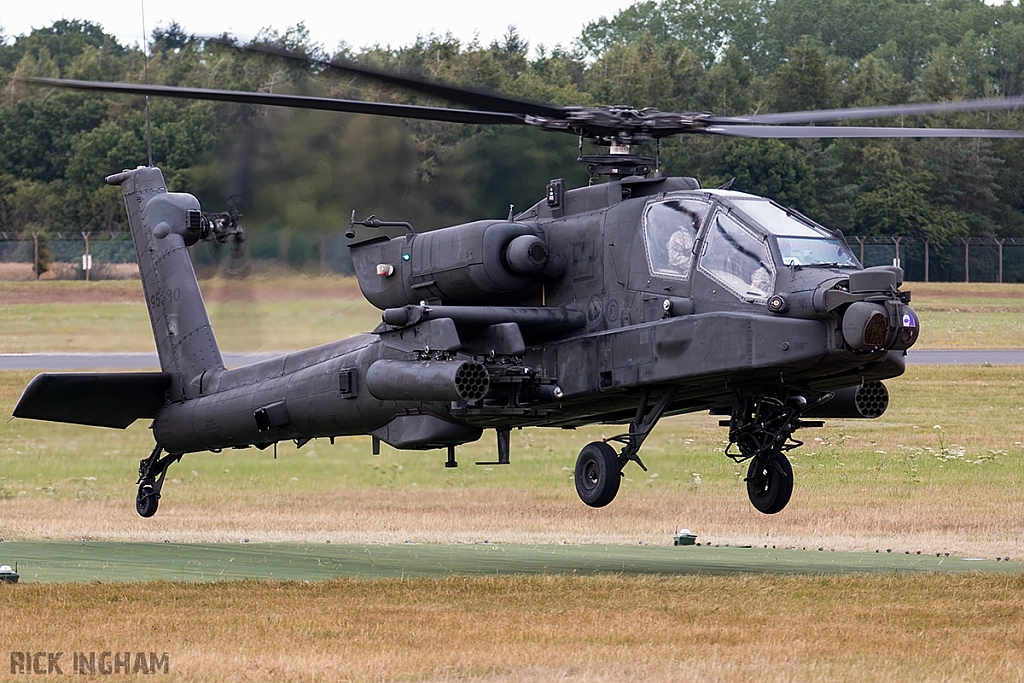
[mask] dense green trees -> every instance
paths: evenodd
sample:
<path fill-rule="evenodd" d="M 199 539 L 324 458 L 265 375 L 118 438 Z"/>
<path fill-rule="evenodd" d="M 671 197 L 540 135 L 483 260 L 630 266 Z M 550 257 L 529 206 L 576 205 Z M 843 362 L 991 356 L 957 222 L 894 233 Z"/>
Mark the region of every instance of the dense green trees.
<path fill-rule="evenodd" d="M 513 29 L 493 45 L 463 44 L 449 36 L 426 36 L 403 48 L 338 49 L 338 55 L 371 66 L 558 104 L 623 104 L 679 111 L 712 111 L 723 115 L 1023 94 L 1024 81 L 1024 7 L 1007 4 L 993 7 L 976 0 L 649 0 L 587 26 L 572 48 L 533 46 Z M 525 207 L 537 200 L 547 179 L 564 176 L 572 184 L 586 183 L 585 170 L 575 163 L 576 139 L 537 131 L 402 121 L 177 100 L 152 99 L 153 160 L 163 168 L 170 186 L 200 194 L 207 209 L 222 209 L 230 197 L 243 204 L 249 231 L 314 237 L 344 227 L 352 209 L 429 228 Z M 16 79 L 34 75 L 136 82 L 144 80 L 174 85 L 304 93 L 356 99 L 440 104 L 404 91 L 193 38 L 177 23 L 153 31 L 148 60 L 138 49 L 125 47 L 88 21 L 62 21 L 0 45 L 0 232 L 116 231 L 125 229 L 117 191 L 103 185 L 103 176 L 147 161 L 144 99 L 32 89 Z M 665 141 L 661 152 L 665 172 L 697 176 L 708 186 L 735 179 L 734 188 L 771 196 L 849 234 L 922 236 L 939 243 L 969 236 L 1024 236 L 1024 155 L 1019 141 L 951 140 L 749 140 L 701 137 Z M 1013 111 L 884 122 L 891 124 L 1021 128 L 1022 116 Z M 281 32 L 267 28 L 257 41 L 326 56 L 301 24 Z"/>

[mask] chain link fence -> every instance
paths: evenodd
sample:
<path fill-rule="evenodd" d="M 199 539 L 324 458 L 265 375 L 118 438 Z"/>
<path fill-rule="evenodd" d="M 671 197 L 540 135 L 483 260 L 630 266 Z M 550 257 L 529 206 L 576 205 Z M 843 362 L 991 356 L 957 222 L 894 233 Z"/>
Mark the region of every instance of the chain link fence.
<path fill-rule="evenodd" d="M 131 239 L 122 233 L 93 233 L 57 232 L 16 234 L 0 232 L 0 279 L 11 280 L 39 279 L 138 279 L 136 254 Z M 338 274 L 353 275 L 354 271 L 347 246 L 349 242 L 342 233 L 317 235 L 299 235 L 283 232 L 270 234 L 247 234 L 244 242 L 237 245 L 230 243 L 200 242 L 190 249 L 195 266 L 202 275 L 210 275 L 226 269 L 234 274 L 284 268 L 315 274 Z"/>
<path fill-rule="evenodd" d="M 1024 282 L 1024 238 L 966 238 L 941 245 L 931 244 L 927 240 L 898 237 L 848 237 L 847 241 L 865 266 L 898 265 L 904 269 L 906 280 L 922 282 L 982 282 L 1015 283 Z"/>
<path fill-rule="evenodd" d="M 901 265 L 908 281 L 1024 283 L 1024 238 L 971 238 L 938 245 L 917 238 L 847 236 L 849 245 L 865 266 Z M 0 279 L 34 279 L 38 261 L 42 277 L 64 279 L 115 279 L 138 278 L 133 244 L 124 234 L 59 232 L 16 235 L 0 231 Z M 304 235 L 282 233 L 248 234 L 244 244 L 233 248 L 231 244 L 199 243 L 192 248 L 192 256 L 198 270 L 210 274 L 230 263 L 237 269 L 241 258 L 247 270 L 257 272 L 275 267 L 283 267 L 316 274 L 354 274 L 346 241 L 342 234 Z"/>

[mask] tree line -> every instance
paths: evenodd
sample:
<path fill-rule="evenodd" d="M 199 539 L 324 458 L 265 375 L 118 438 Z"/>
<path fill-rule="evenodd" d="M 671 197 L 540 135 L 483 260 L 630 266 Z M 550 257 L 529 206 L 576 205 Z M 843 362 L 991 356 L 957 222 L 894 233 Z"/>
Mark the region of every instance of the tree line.
<path fill-rule="evenodd" d="M 253 42 L 559 105 L 615 104 L 727 115 L 1020 95 L 1024 89 L 1024 7 L 971 0 L 665 0 L 639 2 L 615 16 L 590 23 L 570 46 L 533 46 L 514 29 L 489 45 L 430 34 L 402 47 L 325 48 L 312 42 L 304 26 L 263 30 Z M 275 250 L 346 227 L 352 210 L 429 229 L 524 208 L 540 199 L 547 179 L 563 176 L 571 186 L 587 182 L 574 137 L 511 127 L 484 127 L 194 101 L 151 98 L 154 163 L 162 168 L 170 188 L 199 195 L 208 211 L 239 207 L 250 232 L 271 234 Z M 103 176 L 147 162 L 147 135 L 143 98 L 32 88 L 18 78 L 40 76 L 303 94 L 438 106 L 441 102 L 365 80 L 195 37 L 177 23 L 155 29 L 145 50 L 123 45 L 88 20 L 64 20 L 0 43 L 0 231 L 9 235 L 63 231 L 124 232 L 126 225 L 118 191 L 104 185 Z M 704 135 L 663 140 L 661 155 L 664 173 L 695 176 L 707 187 L 735 180 L 732 188 L 769 196 L 847 234 L 916 236 L 940 245 L 966 237 L 1024 237 L 1024 156 L 1021 141 L 972 139 L 745 140 Z M 868 122 L 884 125 L 1021 128 L 1019 112 L 999 111 Z"/>

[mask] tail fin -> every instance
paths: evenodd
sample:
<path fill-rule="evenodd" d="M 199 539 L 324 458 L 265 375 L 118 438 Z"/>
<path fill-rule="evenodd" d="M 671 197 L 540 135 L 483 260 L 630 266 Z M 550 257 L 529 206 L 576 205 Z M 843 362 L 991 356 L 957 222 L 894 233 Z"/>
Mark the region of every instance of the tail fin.
<path fill-rule="evenodd" d="M 194 196 L 183 193 L 168 193 L 160 170 L 153 166 L 115 174 L 106 179 L 108 184 L 120 186 L 125 201 L 131 233 L 138 261 L 145 296 L 162 371 L 171 375 L 170 397 L 172 401 L 198 396 L 209 374 L 225 368 L 186 247 L 199 240 L 202 228 L 202 216 L 199 202 Z"/>

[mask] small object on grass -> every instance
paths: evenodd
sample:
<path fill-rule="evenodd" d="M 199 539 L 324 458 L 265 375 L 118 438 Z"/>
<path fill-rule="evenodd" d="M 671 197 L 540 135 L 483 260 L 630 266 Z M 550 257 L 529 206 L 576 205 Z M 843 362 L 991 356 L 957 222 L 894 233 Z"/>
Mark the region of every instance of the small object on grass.
<path fill-rule="evenodd" d="M 691 533 L 689 529 L 683 528 L 673 536 L 674 546 L 687 545 L 700 545 L 695 543 L 697 536 Z"/>
<path fill-rule="evenodd" d="M 12 569 L 10 565 L 0 565 L 0 582 L 9 583 L 18 583 L 20 576 L 16 569 Z"/>
<path fill-rule="evenodd" d="M 892 549 L 887 549 L 886 551 L 887 553 L 891 553 L 892 551 Z"/>

